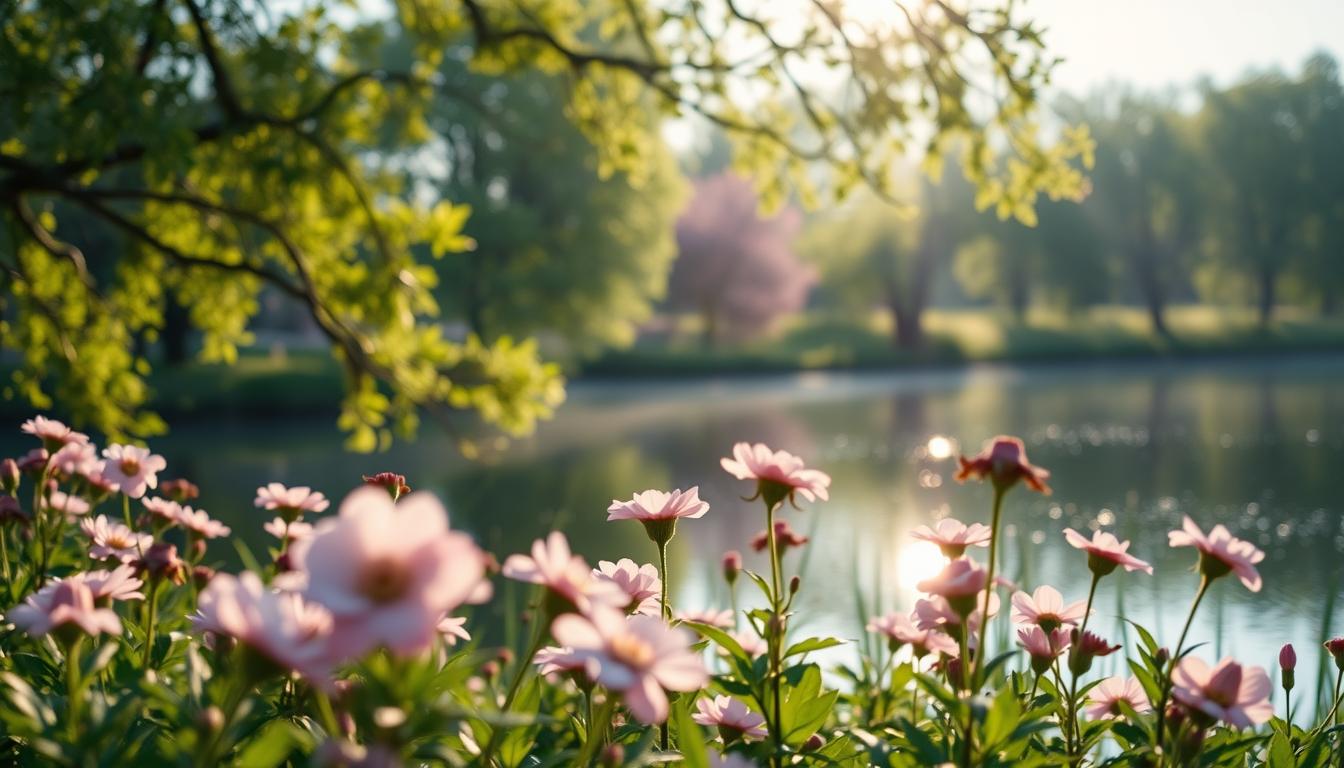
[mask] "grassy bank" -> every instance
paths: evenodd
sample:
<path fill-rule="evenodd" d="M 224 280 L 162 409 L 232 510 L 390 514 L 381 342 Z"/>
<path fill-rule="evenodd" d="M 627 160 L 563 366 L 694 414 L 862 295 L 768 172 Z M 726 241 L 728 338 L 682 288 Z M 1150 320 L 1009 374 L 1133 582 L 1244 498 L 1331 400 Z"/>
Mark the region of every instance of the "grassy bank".
<path fill-rule="evenodd" d="M 706 350 L 689 327 L 679 341 L 643 342 L 630 349 L 611 352 L 571 373 L 573 378 L 658 378 L 781 372 L 823 369 L 894 369 L 923 366 L 950 366 L 983 361 L 1054 361 L 1344 351 L 1344 320 L 1323 319 L 1286 310 L 1269 329 L 1261 329 L 1249 313 L 1189 306 L 1170 312 L 1171 339 L 1152 333 L 1142 312 L 1132 308 L 1105 308 L 1071 316 L 1035 311 L 1024 323 L 989 311 L 931 311 L 926 318 L 926 342 L 917 350 L 896 349 L 881 315 L 859 323 L 803 314 L 766 339 Z M 175 422 L 205 415 L 209 419 L 326 416 L 336 412 L 343 389 L 340 369 L 323 350 L 277 355 L 245 354 L 235 366 L 191 364 L 174 368 L 161 367 L 153 373 L 154 409 Z M 11 418 L 30 414 L 26 403 L 0 400 L 0 415 Z"/>

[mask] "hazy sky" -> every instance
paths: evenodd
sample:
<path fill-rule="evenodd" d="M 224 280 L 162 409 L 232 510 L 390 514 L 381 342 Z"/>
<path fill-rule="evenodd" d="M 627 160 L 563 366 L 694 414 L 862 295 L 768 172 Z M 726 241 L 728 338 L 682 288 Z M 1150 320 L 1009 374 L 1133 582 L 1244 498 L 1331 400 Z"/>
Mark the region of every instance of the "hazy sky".
<path fill-rule="evenodd" d="M 1325 48 L 1344 61 L 1344 0 L 1026 0 L 1023 13 L 1047 26 L 1046 48 L 1066 59 L 1056 70 L 1056 86 L 1075 92 L 1118 80 L 1152 89 L 1175 82 L 1186 84 L 1205 74 L 1224 84 L 1249 69 L 1276 66 L 1295 71 L 1310 52 Z"/>

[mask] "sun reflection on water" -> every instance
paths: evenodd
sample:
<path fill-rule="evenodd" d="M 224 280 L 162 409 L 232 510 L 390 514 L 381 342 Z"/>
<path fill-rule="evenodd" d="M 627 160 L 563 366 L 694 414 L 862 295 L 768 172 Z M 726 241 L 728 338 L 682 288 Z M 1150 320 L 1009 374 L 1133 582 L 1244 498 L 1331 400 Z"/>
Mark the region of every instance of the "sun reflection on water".
<path fill-rule="evenodd" d="M 896 571 L 899 584 L 902 590 L 914 593 L 916 584 L 939 573 L 947 562 L 937 546 L 929 542 L 917 540 L 910 540 L 899 548 L 896 557 Z"/>

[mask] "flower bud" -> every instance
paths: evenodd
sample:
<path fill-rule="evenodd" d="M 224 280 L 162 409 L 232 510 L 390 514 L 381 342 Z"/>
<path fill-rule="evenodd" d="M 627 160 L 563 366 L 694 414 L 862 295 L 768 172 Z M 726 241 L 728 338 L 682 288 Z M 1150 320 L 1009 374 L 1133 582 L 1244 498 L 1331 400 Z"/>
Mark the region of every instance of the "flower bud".
<path fill-rule="evenodd" d="M 196 485 L 185 479 L 175 479 L 162 482 L 159 486 L 159 491 L 168 498 L 179 503 L 183 503 L 199 497 L 199 489 Z"/>
<path fill-rule="evenodd" d="M 198 565 L 192 568 L 192 579 L 194 584 L 198 590 L 203 590 L 215 576 L 215 572 L 212 568 L 202 565 Z"/>
<path fill-rule="evenodd" d="M 0 489 L 2 489 L 8 494 L 15 494 L 19 486 L 21 478 L 21 473 L 17 462 L 11 458 L 5 458 L 0 463 Z"/>
<path fill-rule="evenodd" d="M 487 679 L 493 679 L 500 673 L 500 665 L 498 661 L 485 661 L 481 666 L 480 671 L 481 676 Z"/>
<path fill-rule="evenodd" d="M 1336 637 L 1323 644 L 1325 648 L 1333 658 L 1337 667 L 1344 672 L 1344 637 Z"/>
<path fill-rule="evenodd" d="M 1154 661 L 1158 667 L 1164 666 L 1170 659 L 1170 652 L 1168 648 L 1164 647 L 1160 647 L 1154 656 Z"/>
<path fill-rule="evenodd" d="M 0 525 L 5 525 L 16 522 L 21 523 L 26 523 L 29 517 L 15 497 L 7 495 L 0 495 Z"/>
<path fill-rule="evenodd" d="M 1281 669 L 1285 671 L 1291 671 L 1295 670 L 1297 659 L 1294 648 L 1290 642 L 1282 646 L 1278 658 Z"/>
<path fill-rule="evenodd" d="M 506 666 L 511 664 L 516 656 L 510 648 L 500 648 L 496 655 L 496 658 L 501 664 Z"/>
<path fill-rule="evenodd" d="M 206 708 L 197 714 L 196 719 L 197 725 L 203 733 L 210 735 L 214 734 L 221 730 L 224 726 L 225 722 L 224 714 L 219 707 L 211 705 Z"/>
<path fill-rule="evenodd" d="M 819 733 L 814 733 L 805 741 L 801 748 L 801 752 L 814 752 L 822 748 L 826 744 L 826 740 Z"/>
<path fill-rule="evenodd" d="M 599 759 L 599 765 L 603 768 L 617 768 L 625 764 L 625 752 L 624 747 L 620 744 L 610 744 L 602 749 Z"/>
<path fill-rule="evenodd" d="M 724 554 L 722 561 L 722 566 L 724 578 L 730 586 L 734 584 L 743 566 L 741 553 L 736 550 L 730 550 Z"/>
<path fill-rule="evenodd" d="M 789 590 L 790 595 L 796 594 L 800 590 L 801 584 L 801 577 L 796 575 L 790 579 Z"/>
<path fill-rule="evenodd" d="M 185 581 L 185 563 L 178 557 L 176 545 L 161 542 L 157 542 L 150 547 L 139 560 L 139 570 L 151 578 L 168 580 L 179 585 Z"/>
<path fill-rule="evenodd" d="M 361 476 L 365 484 L 384 488 L 391 496 L 394 501 L 412 490 L 406 483 L 405 476 L 391 472 L 379 472 L 372 476 Z"/>

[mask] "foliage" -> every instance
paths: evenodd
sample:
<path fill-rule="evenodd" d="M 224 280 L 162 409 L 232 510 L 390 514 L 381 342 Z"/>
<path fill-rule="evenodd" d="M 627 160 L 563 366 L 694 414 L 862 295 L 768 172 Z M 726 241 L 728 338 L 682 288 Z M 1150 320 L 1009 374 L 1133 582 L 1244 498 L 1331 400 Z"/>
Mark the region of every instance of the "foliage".
<path fill-rule="evenodd" d="M 866 616 L 863 584 L 851 585 L 869 632 L 859 643 L 796 632 L 810 621 L 793 607 L 801 589 L 847 590 L 792 577 L 786 551 L 808 543 L 783 533 L 765 537 L 771 572 L 742 571 L 740 558 L 723 560 L 733 610 L 671 619 L 665 546 L 677 529 L 709 511 L 693 489 L 684 494 L 640 493 L 608 510 L 642 522 L 660 566 L 624 560 L 591 571 L 557 533 L 503 562 L 504 577 L 534 585 L 528 611 L 531 640 L 518 656 L 484 646 L 484 626 L 454 615 L 491 598 L 485 556 L 463 535 L 432 524 L 443 508 L 388 472 L 346 498 L 339 514 L 317 517 L 328 505 L 320 492 L 274 485 L 257 490 L 257 504 L 278 516 L 266 527 L 280 542 L 263 555 L 239 547 L 241 578 L 213 570 L 228 529 L 187 505 L 196 489 L 180 481 L 157 483 L 158 457 L 113 445 L 101 454 L 62 424 L 38 419 L 26 423 L 49 451 L 0 464 L 0 561 L 6 610 L 0 633 L 0 756 L 16 764 L 288 765 L 539 765 L 1004 766 L 1328 766 L 1340 747 L 1338 678 L 1331 710 L 1309 725 L 1300 708 L 1274 717 L 1266 672 L 1225 659 L 1212 676 L 1199 677 L 1201 645 L 1188 636 L 1191 620 L 1210 589 L 1259 588 L 1258 550 L 1217 528 L 1206 536 L 1189 520 L 1170 542 L 1199 549 L 1196 595 L 1180 638 L 1166 647 L 1138 624 L 1129 647 L 1111 646 L 1086 629 L 1098 580 L 1148 578 L 1125 542 L 1065 531 L 1092 586 L 1086 601 L 1068 603 L 1047 587 L 1012 595 L 1014 624 L 1055 644 L 989 651 L 988 623 L 1007 621 L 993 574 L 1000 527 L 1015 514 L 1004 502 L 1020 484 L 1045 493 L 1048 472 L 1029 463 L 1019 440 L 999 437 L 982 455 L 961 458 L 961 479 L 984 479 L 993 492 L 992 526 L 945 522 L 915 532 L 944 550 L 945 571 L 919 584 L 924 593 L 913 615 Z M 768 532 L 789 503 L 824 503 L 831 479 L 790 454 L 741 443 L 722 467 L 753 488 Z M 1095 655 L 1127 655 L 1128 674 L 1103 680 L 1091 672 Z M 1281 656 L 1280 686 L 1291 696 L 1296 656 L 1289 647 Z M 439 627 L 420 639 L 412 617 L 427 610 Z M 94 591 L 111 569 L 126 581 L 118 592 Z M 392 531 L 380 524 L 414 517 L 421 525 Z M 1326 644 L 1344 670 L 1344 638 Z M 968 552 L 988 545 L 987 569 Z M 175 498 L 150 498 L 140 480 Z M 385 640 L 352 641 L 373 629 Z"/>
<path fill-rule="evenodd" d="M 765 331 L 780 317 L 802 307 L 812 282 L 812 273 L 794 254 L 793 243 L 799 224 L 798 211 L 789 208 L 767 219 L 759 211 L 758 199 L 747 180 L 727 172 L 695 181 L 695 193 L 678 220 L 676 230 L 678 254 L 669 281 L 668 308 L 696 313 L 702 318 L 705 344 L 712 347 L 723 337 L 744 338 Z"/>
<path fill-rule="evenodd" d="M 420 244 L 437 260 L 467 250 L 467 206 L 434 195 L 422 200 L 406 184 L 405 167 L 436 134 L 430 103 L 458 97 L 437 76 L 450 50 L 481 77 L 549 78 L 565 84 L 565 114 L 592 144 L 598 174 L 647 178 L 661 151 L 650 127 L 661 116 L 694 113 L 725 129 L 735 146 L 734 165 L 757 181 L 771 205 L 791 191 L 808 204 L 820 200 L 817 181 L 836 196 L 862 182 L 888 196 L 891 159 L 922 145 L 932 166 L 945 154 L 958 154 L 982 204 L 1029 221 L 1036 196 L 1076 193 L 1083 179 L 1070 161 L 1089 146 L 1084 131 L 1067 128 L 1058 142 L 1046 140 L 1036 101 L 1053 63 L 1042 51 L 1039 30 L 1013 8 L 961 8 L 945 2 L 899 8 L 904 22 L 870 27 L 819 1 L 781 14 L 779 4 L 552 0 L 424 2 L 398 0 L 382 18 L 339 13 L 326 5 L 208 0 L 25 0 L 0 11 L 0 69 L 8 108 L 0 117 L 0 200 L 4 205 L 2 344 L 22 356 L 22 367 L 5 395 L 60 408 L 111 436 L 150 435 L 165 425 L 144 407 L 154 342 L 178 304 L 203 333 L 205 359 L 229 362 L 251 340 L 250 323 L 264 294 L 281 294 L 305 307 L 346 369 L 348 395 L 341 421 L 356 448 L 371 449 L 415 428 L 419 412 L 468 407 L 511 433 L 525 431 L 559 401 L 561 381 L 528 341 L 447 339 L 437 325 L 436 270 L 413 255 Z M 403 69 L 363 68 L 391 39 L 405 40 L 413 53 Z M 993 84 L 997 98 L 984 103 L 970 82 Z"/>

